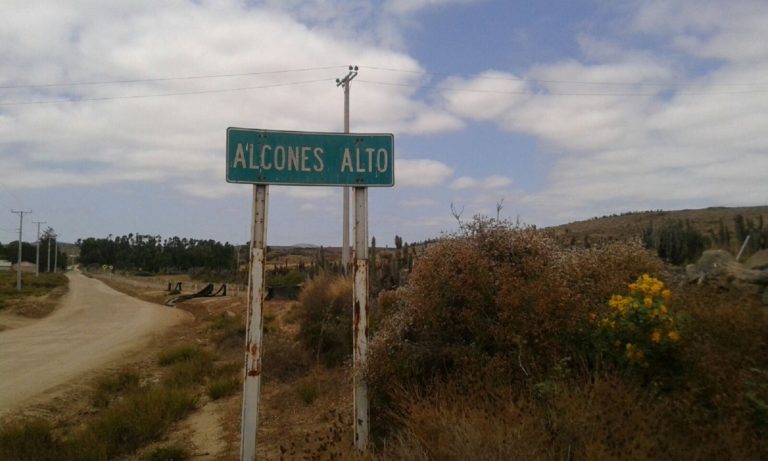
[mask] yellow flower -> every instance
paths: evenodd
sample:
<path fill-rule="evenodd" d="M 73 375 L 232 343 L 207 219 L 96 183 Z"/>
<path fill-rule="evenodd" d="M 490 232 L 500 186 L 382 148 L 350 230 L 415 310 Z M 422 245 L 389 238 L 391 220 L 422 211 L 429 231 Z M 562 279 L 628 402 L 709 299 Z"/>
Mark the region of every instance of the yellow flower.
<path fill-rule="evenodd" d="M 644 300 L 644 305 L 647 307 L 651 307 L 653 304 L 653 299 L 650 297 L 645 297 Z"/>
<path fill-rule="evenodd" d="M 655 343 L 659 343 L 661 339 L 661 335 L 660 331 L 656 330 L 654 330 L 651 335 L 651 341 Z"/>
<path fill-rule="evenodd" d="M 662 315 L 666 315 L 668 312 L 668 310 L 666 306 L 662 304 L 659 306 L 659 310 Z"/>
<path fill-rule="evenodd" d="M 671 297 L 671 291 L 668 289 L 666 289 L 661 292 L 661 295 L 664 300 L 669 300 Z"/>
<path fill-rule="evenodd" d="M 667 333 L 667 335 L 670 341 L 675 342 L 679 341 L 680 337 L 679 333 L 677 331 L 673 330 Z"/>

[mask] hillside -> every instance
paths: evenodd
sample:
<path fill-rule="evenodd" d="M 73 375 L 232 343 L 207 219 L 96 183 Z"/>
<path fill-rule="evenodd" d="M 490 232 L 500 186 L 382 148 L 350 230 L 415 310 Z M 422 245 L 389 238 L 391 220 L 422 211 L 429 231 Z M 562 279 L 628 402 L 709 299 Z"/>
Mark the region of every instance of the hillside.
<path fill-rule="evenodd" d="M 594 243 L 640 237 L 644 229 L 652 225 L 657 225 L 669 220 L 681 220 L 689 223 L 694 228 L 706 236 L 712 239 L 719 234 L 722 224 L 730 234 L 730 245 L 733 249 L 741 243 L 736 241 L 735 222 L 736 216 L 740 215 L 746 220 L 750 219 L 757 223 L 761 219 L 768 225 L 768 206 L 758 206 L 756 207 L 714 207 L 702 209 L 667 211 L 662 210 L 638 212 L 631 212 L 619 215 L 604 216 L 583 221 L 579 221 L 549 228 L 560 241 L 564 243 L 582 244 L 586 237 L 590 243 Z"/>

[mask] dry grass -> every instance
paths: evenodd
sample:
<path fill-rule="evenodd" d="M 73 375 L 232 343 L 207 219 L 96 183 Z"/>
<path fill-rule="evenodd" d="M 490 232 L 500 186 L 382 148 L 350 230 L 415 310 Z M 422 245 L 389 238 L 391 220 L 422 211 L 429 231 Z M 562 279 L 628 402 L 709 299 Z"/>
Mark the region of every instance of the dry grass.
<path fill-rule="evenodd" d="M 7 308 L 11 309 L 17 314 L 33 318 L 40 318 L 50 313 L 56 305 L 59 298 L 67 292 L 68 280 L 63 273 L 43 273 L 36 277 L 34 273 L 22 273 L 22 292 L 16 290 L 17 276 L 16 272 L 0 272 L 0 309 Z"/>
<path fill-rule="evenodd" d="M 317 362 L 329 366 L 337 366 L 352 354 L 352 284 L 350 279 L 323 274 L 306 284 L 300 295 L 298 305 L 300 320 L 300 329 L 299 338 L 316 359 Z"/>
<path fill-rule="evenodd" d="M 680 404 L 676 399 L 650 394 L 615 375 L 593 376 L 591 380 L 561 382 L 546 396 L 524 387 L 480 389 L 474 395 L 448 385 L 434 388 L 427 394 L 412 392 L 403 395 L 404 406 L 399 420 L 401 429 L 381 449 L 378 458 L 396 460 L 508 460 L 512 459 L 531 460 L 581 459 L 594 460 L 647 460 L 670 459 L 702 460 L 711 459 L 764 459 L 765 448 L 746 423 L 737 419 L 711 420 L 709 416 Z"/>

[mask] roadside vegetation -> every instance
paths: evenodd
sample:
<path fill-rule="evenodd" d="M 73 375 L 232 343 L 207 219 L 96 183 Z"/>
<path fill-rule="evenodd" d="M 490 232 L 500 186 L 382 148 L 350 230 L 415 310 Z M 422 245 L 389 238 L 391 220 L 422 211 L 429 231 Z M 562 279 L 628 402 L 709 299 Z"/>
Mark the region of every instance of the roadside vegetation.
<path fill-rule="evenodd" d="M 367 374 L 370 389 L 375 460 L 552 459 L 640 460 L 663 459 L 767 459 L 768 451 L 768 313 L 754 296 L 684 283 L 679 269 L 667 264 L 638 240 L 581 247 L 563 247 L 542 231 L 490 219 L 477 219 L 463 224 L 460 231 L 433 244 L 414 262 L 406 284 L 397 290 L 380 292 L 373 314 Z M 303 347 L 324 367 L 349 366 L 346 347 L 329 347 L 351 341 L 348 326 L 347 309 L 333 307 L 341 281 L 330 279 L 306 286 L 298 305 Z M 320 436 L 311 451 L 318 459 L 351 459 L 347 426 L 332 423 L 329 430 L 341 438 Z M 309 406 L 322 395 L 308 374 L 297 381 L 296 392 Z"/>
<path fill-rule="evenodd" d="M 160 440 L 174 424 L 194 411 L 205 397 L 215 400 L 235 393 L 240 387 L 240 364 L 225 361 L 215 352 L 197 345 L 181 344 L 161 351 L 156 358 L 160 368 L 159 375 L 148 375 L 142 370 L 130 367 L 94 380 L 90 397 L 95 414 L 63 429 L 40 419 L 11 422 L 0 429 L 0 459 L 47 461 L 110 460 L 133 453 L 150 443 Z M 146 454 L 144 459 L 185 459 L 191 455 L 185 449 L 177 447 L 159 447 Z"/>
<path fill-rule="evenodd" d="M 768 428 L 768 335 L 768 313 L 758 300 L 706 287 L 678 284 L 675 272 L 637 243 L 612 243 L 598 247 L 562 249 L 541 232 L 486 219 L 466 223 L 461 232 L 434 245 L 415 264 L 407 286 L 389 298 L 385 320 L 371 344 L 368 373 L 373 401 L 374 426 L 384 459 L 767 459 L 766 437 Z"/>
<path fill-rule="evenodd" d="M 33 273 L 22 273 L 22 290 L 17 292 L 17 273 L 15 272 L 0 272 L 0 309 L 25 298 L 34 297 L 40 297 L 52 294 L 54 290 L 59 289 L 59 294 L 63 294 L 69 281 L 63 273 L 42 273 L 37 276 Z"/>
<path fill-rule="evenodd" d="M 755 295 L 717 286 L 687 284 L 681 269 L 670 262 L 689 262 L 700 251 L 699 238 L 684 222 L 651 227 L 643 239 L 568 246 L 548 232 L 494 219 L 477 218 L 461 224 L 460 231 L 419 247 L 396 241 L 392 251 L 373 251 L 372 282 L 376 296 L 372 303 L 367 377 L 371 402 L 372 452 L 361 459 L 400 460 L 545 460 L 768 459 L 768 312 Z M 77 427 L 55 428 L 40 420 L 14 424 L 0 429 L 0 459 L 109 459 L 137 452 L 146 459 L 191 459 L 192 454 L 175 444 L 142 450 L 149 442 L 162 439 L 172 425 L 206 402 L 237 396 L 241 388 L 242 356 L 245 330 L 243 305 L 228 304 L 220 309 L 189 305 L 202 321 L 199 336 L 164 349 L 156 357 L 157 372 L 124 369 L 94 382 L 92 400 L 95 411 Z M 351 281 L 326 266 L 311 264 L 319 273 L 304 283 L 297 302 L 273 301 L 264 316 L 262 439 L 260 455 L 270 459 L 355 459 L 351 430 Z M 298 280 L 298 267 L 285 263 L 275 275 Z M 744 231 L 765 228 L 745 221 Z M 110 429 L 127 435 L 110 441 Z M 85 434 L 100 433 L 99 441 Z"/>

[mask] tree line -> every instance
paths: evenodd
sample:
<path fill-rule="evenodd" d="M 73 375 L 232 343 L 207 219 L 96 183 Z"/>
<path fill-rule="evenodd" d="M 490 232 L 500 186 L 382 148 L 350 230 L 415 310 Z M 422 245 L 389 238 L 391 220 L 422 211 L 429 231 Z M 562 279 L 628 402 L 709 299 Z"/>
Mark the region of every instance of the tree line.
<path fill-rule="evenodd" d="M 80 250 L 79 262 L 84 265 L 107 265 L 122 270 L 136 270 L 156 273 L 161 272 L 171 273 L 188 271 L 192 269 L 203 269 L 213 271 L 232 270 L 235 266 L 235 247 L 227 242 L 223 243 L 211 239 L 207 240 L 175 237 L 163 239 L 160 235 L 132 234 L 114 237 L 78 239 L 76 243 Z"/>
<path fill-rule="evenodd" d="M 722 218 L 718 222 L 717 229 L 710 229 L 707 234 L 697 230 L 689 220 L 667 220 L 658 225 L 651 224 L 642 232 L 642 241 L 646 247 L 655 250 L 662 259 L 677 265 L 693 262 L 699 258 L 704 250 L 710 248 L 719 248 L 734 252 L 738 251 L 743 243 L 746 242 L 744 257 L 761 249 L 768 248 L 768 228 L 762 216 L 755 218 L 746 218 L 740 214 L 734 216 L 733 232 Z"/>
<path fill-rule="evenodd" d="M 65 269 L 67 264 L 67 255 L 59 249 L 58 256 L 55 255 L 56 247 L 55 231 L 51 228 L 47 228 L 40 236 L 39 267 L 39 272 L 46 272 L 50 266 L 50 271 L 53 271 L 55 262 L 60 269 Z M 4 244 L 0 242 L 0 259 L 10 261 L 16 264 L 18 257 L 18 241 L 14 241 Z M 36 242 L 22 242 L 22 261 L 33 263 L 37 260 L 37 247 Z"/>

